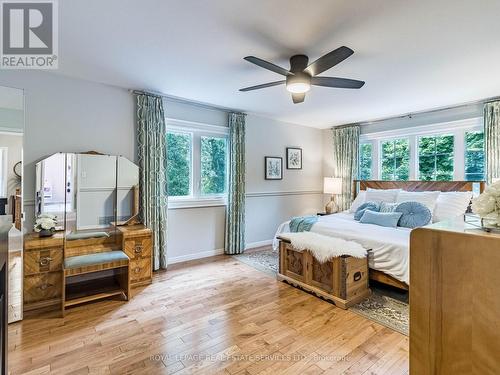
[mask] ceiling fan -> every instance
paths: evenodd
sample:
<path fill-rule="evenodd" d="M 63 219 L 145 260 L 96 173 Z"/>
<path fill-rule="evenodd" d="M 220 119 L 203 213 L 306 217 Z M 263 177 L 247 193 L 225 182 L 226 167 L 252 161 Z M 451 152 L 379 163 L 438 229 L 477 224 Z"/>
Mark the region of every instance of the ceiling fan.
<path fill-rule="evenodd" d="M 290 58 L 290 71 L 274 64 L 253 56 L 248 56 L 243 59 L 263 68 L 274 72 L 286 77 L 287 79 L 244 88 L 238 90 L 244 92 L 285 84 L 288 91 L 292 93 L 292 99 L 295 104 L 300 103 L 304 101 L 306 92 L 310 91 L 311 85 L 338 88 L 359 89 L 366 83 L 363 81 L 334 77 L 318 77 L 317 75 L 329 69 L 338 64 L 352 55 L 354 51 L 346 46 L 342 46 L 324 55 L 312 63 L 308 65 L 309 58 L 305 55 L 295 55 Z"/>

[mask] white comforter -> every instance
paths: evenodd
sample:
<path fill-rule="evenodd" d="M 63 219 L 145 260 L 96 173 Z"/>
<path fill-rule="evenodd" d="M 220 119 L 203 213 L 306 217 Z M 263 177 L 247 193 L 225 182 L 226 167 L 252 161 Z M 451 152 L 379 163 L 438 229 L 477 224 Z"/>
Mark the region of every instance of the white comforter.
<path fill-rule="evenodd" d="M 312 232 L 354 241 L 360 243 L 365 249 L 372 249 L 369 253 L 369 264 L 370 268 L 381 271 L 394 277 L 399 280 L 409 284 L 409 237 L 411 229 L 398 227 L 399 228 L 390 228 L 369 224 L 363 224 L 355 221 L 351 213 L 344 212 L 332 215 L 321 216 L 311 229 Z M 289 232 L 288 222 L 280 225 L 276 234 Z M 277 241 L 272 245 L 277 249 Z"/>

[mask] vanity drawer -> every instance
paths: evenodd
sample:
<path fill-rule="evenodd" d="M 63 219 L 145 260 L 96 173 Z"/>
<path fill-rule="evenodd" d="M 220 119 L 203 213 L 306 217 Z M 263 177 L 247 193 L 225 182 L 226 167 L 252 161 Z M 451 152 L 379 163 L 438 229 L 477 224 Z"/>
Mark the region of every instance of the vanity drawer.
<path fill-rule="evenodd" d="M 24 303 L 28 304 L 62 297 L 62 274 L 59 272 L 48 272 L 46 273 L 42 273 L 37 275 L 25 276 L 24 281 Z"/>
<path fill-rule="evenodd" d="M 24 258 L 24 275 L 31 275 L 45 272 L 60 271 L 62 268 L 62 264 L 63 252 L 61 248 L 54 249 L 43 249 L 37 250 L 25 251 Z"/>
<path fill-rule="evenodd" d="M 124 244 L 124 252 L 128 255 L 130 259 L 147 258 L 151 258 L 152 248 L 152 241 L 151 236 L 146 236 L 142 237 L 134 237 L 125 239 Z"/>
<path fill-rule="evenodd" d="M 135 282 L 146 280 L 150 279 L 152 271 L 151 267 L 152 263 L 151 262 L 151 258 L 142 258 L 140 259 L 132 260 L 129 265 L 130 269 L 130 279 L 132 283 Z"/>

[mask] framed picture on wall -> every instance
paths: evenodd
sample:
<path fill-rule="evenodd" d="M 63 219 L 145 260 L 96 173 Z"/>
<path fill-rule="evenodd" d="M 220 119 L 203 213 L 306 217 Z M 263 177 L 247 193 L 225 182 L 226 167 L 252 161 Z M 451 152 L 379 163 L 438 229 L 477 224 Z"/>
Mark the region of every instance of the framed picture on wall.
<path fill-rule="evenodd" d="M 274 157 L 266 156 L 265 159 L 265 179 L 268 180 L 280 180 L 283 178 L 282 167 L 283 162 L 281 157 Z"/>
<path fill-rule="evenodd" d="M 287 169 L 302 169 L 302 149 L 300 148 L 292 147 L 288 147 L 287 149 L 286 147 L 287 165 Z"/>

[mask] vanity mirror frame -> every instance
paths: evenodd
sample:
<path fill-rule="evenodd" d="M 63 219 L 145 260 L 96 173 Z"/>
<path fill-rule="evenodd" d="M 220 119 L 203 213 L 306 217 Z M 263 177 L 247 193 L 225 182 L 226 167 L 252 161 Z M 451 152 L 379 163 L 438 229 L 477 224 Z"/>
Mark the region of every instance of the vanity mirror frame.
<path fill-rule="evenodd" d="M 63 231 L 67 234 L 80 232 L 84 233 L 89 231 L 114 232 L 118 226 L 139 224 L 139 167 L 127 158 L 121 155 L 104 154 L 94 151 L 86 152 L 59 152 L 42 159 L 36 165 L 35 200 L 35 218 L 42 213 L 54 213 L 60 219 L 55 231 Z M 102 180 L 96 185 L 102 187 L 90 186 L 84 187 L 90 196 L 97 192 L 112 189 L 112 209 L 104 207 L 105 201 L 101 207 L 102 212 L 109 212 L 109 215 L 99 216 L 96 212 L 95 217 L 99 220 L 105 220 L 105 223 L 83 224 L 79 221 L 83 215 L 79 216 L 82 206 L 82 199 L 77 192 L 81 189 L 84 183 L 80 182 L 81 178 L 86 178 L 86 170 L 80 171 L 83 156 L 109 157 L 116 159 L 102 164 L 108 164 L 108 169 L 103 172 Z M 59 201 L 54 202 L 55 209 L 48 211 L 42 208 L 47 206 L 45 201 L 48 190 L 54 191 L 53 186 L 47 187 L 45 180 L 46 168 L 43 164 L 50 160 L 54 165 L 51 170 L 56 170 L 54 183 L 58 188 Z M 100 162 L 91 159 L 87 159 L 91 165 Z M 60 155 L 60 160 L 53 159 L 56 155 Z M 114 166 L 109 169 L 109 164 L 114 164 Z M 119 214 L 125 210 L 125 215 Z M 62 168 L 58 173 L 57 168 Z M 69 216 L 74 213 L 74 217 Z"/>

